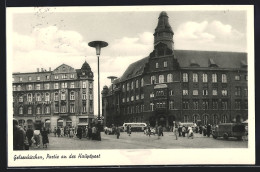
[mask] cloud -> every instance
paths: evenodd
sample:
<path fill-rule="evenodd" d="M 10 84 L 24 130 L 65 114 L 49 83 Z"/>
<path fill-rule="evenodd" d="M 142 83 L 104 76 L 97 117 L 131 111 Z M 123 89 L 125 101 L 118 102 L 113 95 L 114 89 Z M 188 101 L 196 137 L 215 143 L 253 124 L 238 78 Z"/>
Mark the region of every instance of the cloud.
<path fill-rule="evenodd" d="M 230 51 L 246 51 L 246 40 L 245 35 L 234 28 L 230 25 L 224 24 L 220 21 L 215 20 L 211 22 L 206 21 L 200 22 L 189 21 L 181 24 L 177 29 L 175 33 L 175 45 L 176 49 L 184 49 L 207 50 Z"/>

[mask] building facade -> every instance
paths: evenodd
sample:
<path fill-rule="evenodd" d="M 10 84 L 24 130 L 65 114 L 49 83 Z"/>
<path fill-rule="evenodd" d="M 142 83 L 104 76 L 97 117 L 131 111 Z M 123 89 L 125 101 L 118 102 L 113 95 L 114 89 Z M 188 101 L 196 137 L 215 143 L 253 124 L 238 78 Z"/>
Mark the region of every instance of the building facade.
<path fill-rule="evenodd" d="M 240 122 L 248 118 L 248 93 L 247 70 L 247 53 L 208 51 L 174 50 L 173 32 L 168 20 L 168 16 L 166 12 L 161 12 L 158 19 L 158 24 L 154 33 L 154 49 L 149 56 L 135 62 L 130 65 L 120 78 L 114 80 L 110 87 L 104 86 L 102 93 L 102 113 L 104 117 L 105 125 L 109 126 L 115 124 L 121 125 L 125 122 L 145 122 L 152 126 L 161 125 L 168 127 L 172 125 L 173 121 L 182 122 L 195 122 L 200 125 L 224 123 L 229 122 Z"/>
<path fill-rule="evenodd" d="M 42 69 L 32 73 L 13 73 L 13 115 L 18 121 L 20 126 L 35 127 L 35 123 L 41 124 L 47 128 L 54 129 L 54 127 L 63 126 L 71 126 L 86 125 L 92 122 L 94 117 L 93 86 L 93 73 L 88 63 L 84 62 L 81 69 L 75 69 L 65 64 L 61 65 L 54 70 L 49 69 L 49 71 Z"/>

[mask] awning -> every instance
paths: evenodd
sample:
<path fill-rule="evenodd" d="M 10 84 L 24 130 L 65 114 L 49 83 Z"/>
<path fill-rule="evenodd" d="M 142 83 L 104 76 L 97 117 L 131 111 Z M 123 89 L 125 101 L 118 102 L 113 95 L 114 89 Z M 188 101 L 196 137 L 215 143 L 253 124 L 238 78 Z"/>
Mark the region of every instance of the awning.
<path fill-rule="evenodd" d="M 87 123 L 78 123 L 78 126 L 87 126 L 89 124 Z"/>

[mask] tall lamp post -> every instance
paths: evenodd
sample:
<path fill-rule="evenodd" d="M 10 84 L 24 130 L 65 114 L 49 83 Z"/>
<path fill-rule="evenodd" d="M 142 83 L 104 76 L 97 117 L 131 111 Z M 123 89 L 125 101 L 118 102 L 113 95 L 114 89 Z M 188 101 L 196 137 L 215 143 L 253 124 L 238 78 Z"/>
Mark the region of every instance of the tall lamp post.
<path fill-rule="evenodd" d="M 93 42 L 89 42 L 88 45 L 91 47 L 96 48 L 96 53 L 98 61 L 98 122 L 100 119 L 100 81 L 99 66 L 99 57 L 101 52 L 101 48 L 108 46 L 108 43 L 103 41 L 91 41 Z"/>

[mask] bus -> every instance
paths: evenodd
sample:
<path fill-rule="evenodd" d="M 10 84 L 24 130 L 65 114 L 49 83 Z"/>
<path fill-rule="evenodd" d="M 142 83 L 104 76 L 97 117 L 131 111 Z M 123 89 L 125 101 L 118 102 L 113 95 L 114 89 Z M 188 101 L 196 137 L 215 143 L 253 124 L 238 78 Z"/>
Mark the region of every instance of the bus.
<path fill-rule="evenodd" d="M 131 127 L 131 131 L 142 131 L 142 132 L 146 129 L 147 125 L 146 123 L 124 123 L 123 126 L 123 130 L 126 131 L 127 131 L 127 126 L 130 125 Z"/>

